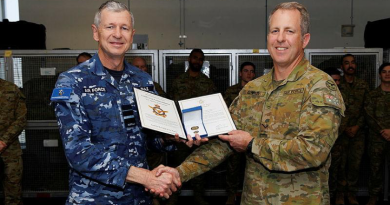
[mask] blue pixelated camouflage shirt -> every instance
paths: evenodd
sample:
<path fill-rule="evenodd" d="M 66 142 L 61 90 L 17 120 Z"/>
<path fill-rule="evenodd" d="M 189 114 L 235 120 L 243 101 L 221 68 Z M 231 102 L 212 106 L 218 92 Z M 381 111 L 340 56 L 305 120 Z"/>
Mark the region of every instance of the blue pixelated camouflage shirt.
<path fill-rule="evenodd" d="M 172 146 L 163 148 L 158 138 L 146 137 L 141 127 L 134 97 L 133 89 L 137 87 L 155 93 L 150 75 L 125 62 L 125 68 L 119 83 L 107 72 L 96 53 L 90 60 L 63 73 L 59 76 L 54 92 L 67 88 L 71 89 L 69 99 L 53 100 L 53 102 L 65 153 L 70 168 L 69 183 L 70 192 L 66 204 L 151 204 L 150 198 L 144 190 L 142 185 L 128 183 L 124 180 L 130 167 L 134 166 L 147 169 L 146 152 L 147 145 L 154 145 L 156 149 L 172 149 Z"/>

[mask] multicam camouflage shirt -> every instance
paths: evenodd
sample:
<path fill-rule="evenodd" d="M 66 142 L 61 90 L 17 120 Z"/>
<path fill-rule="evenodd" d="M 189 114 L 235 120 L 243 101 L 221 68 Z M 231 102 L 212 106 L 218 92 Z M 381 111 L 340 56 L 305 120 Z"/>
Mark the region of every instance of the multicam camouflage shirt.
<path fill-rule="evenodd" d="M 119 83 L 104 68 L 97 54 L 88 61 L 65 72 L 60 75 L 53 93 L 59 92 L 65 93 L 64 89 L 71 89 L 69 99 L 52 99 L 55 106 L 55 111 L 65 152 L 70 168 L 70 177 L 69 181 L 70 189 L 67 204 L 151 204 L 150 196 L 144 191 L 143 185 L 129 183 L 125 181 L 128 170 L 133 166 L 147 169 L 146 152 L 146 146 L 149 139 L 154 141 L 148 144 L 162 147 L 157 138 L 146 138 L 142 130 L 134 97 L 133 89 L 138 88 L 155 93 L 151 77 L 146 73 L 130 65 L 126 61 L 122 76 Z"/>
<path fill-rule="evenodd" d="M 345 129 L 345 128 L 357 125 L 361 128 L 364 126 L 364 102 L 369 92 L 369 87 L 367 83 L 363 80 L 356 77 L 354 78 L 354 82 L 350 85 L 343 76 L 340 81 L 339 89 L 343 94 L 345 105 L 346 107 L 345 116 L 342 120 L 340 128 L 340 135 Z"/>
<path fill-rule="evenodd" d="M 328 171 L 330 164 L 329 153 L 338 135 L 338 129 L 340 121 L 345 109 L 341 95 L 333 80 L 326 74 L 318 69 L 311 66 L 307 60 L 302 60 L 287 78 L 277 86 L 273 86 L 273 71 L 248 83 L 233 102 L 230 109 L 234 121 L 238 129 L 246 131 L 254 138 L 252 150 L 253 156 L 248 155 L 241 204 L 245 205 L 260 204 L 306 204 L 321 205 L 329 204 Z M 177 168 L 184 182 L 216 166 L 233 152 L 228 144 L 219 140 L 214 140 L 207 144 L 201 146 Z"/>
<path fill-rule="evenodd" d="M 384 129 L 390 129 L 390 92 L 386 92 L 381 89 L 381 86 L 377 87 L 377 88 L 370 92 L 366 99 L 365 108 L 366 114 L 366 118 L 369 126 L 370 132 L 370 139 L 374 141 L 385 142 L 387 141 L 381 136 L 380 131 Z"/>
<path fill-rule="evenodd" d="M 171 100 L 177 101 L 192 98 L 206 95 L 215 93 L 217 89 L 216 88 L 212 80 L 202 73 L 200 73 L 197 77 L 193 77 L 189 75 L 189 71 L 187 71 L 176 78 L 173 82 L 172 87 L 169 93 L 169 96 Z"/>
<path fill-rule="evenodd" d="M 23 130 L 26 125 L 26 116 L 27 110 L 25 102 L 26 99 L 16 85 L 10 82 L 0 79 L 0 141 L 3 141 L 8 147 L 0 154 L 3 156 L 10 156 L 10 157 L 19 155 L 19 157 L 22 153 L 18 137 Z"/>
<path fill-rule="evenodd" d="M 238 95 L 240 91 L 241 91 L 243 87 L 240 81 L 240 83 L 234 85 L 227 88 L 224 95 L 224 99 L 226 103 L 227 106 L 230 106 L 233 101 Z"/>

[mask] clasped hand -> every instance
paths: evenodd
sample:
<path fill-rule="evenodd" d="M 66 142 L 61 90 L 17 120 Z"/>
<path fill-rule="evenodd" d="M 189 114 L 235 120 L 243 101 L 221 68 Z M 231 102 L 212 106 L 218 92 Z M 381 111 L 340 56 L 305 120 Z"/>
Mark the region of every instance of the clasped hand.
<path fill-rule="evenodd" d="M 145 191 L 149 191 L 153 194 L 157 196 L 167 198 L 167 200 L 172 193 L 177 191 L 181 186 L 181 182 L 179 174 L 177 170 L 173 168 L 162 165 L 161 165 L 151 171 L 148 179 L 148 183 L 146 184 L 145 185 Z"/>

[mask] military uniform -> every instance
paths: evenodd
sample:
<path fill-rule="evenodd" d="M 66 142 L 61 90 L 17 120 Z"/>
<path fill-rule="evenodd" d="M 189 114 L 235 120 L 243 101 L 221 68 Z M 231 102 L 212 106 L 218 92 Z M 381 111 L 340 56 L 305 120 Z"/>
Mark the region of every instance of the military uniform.
<path fill-rule="evenodd" d="M 340 152 L 342 161 L 338 171 L 337 172 L 337 192 L 348 192 L 354 195 L 358 190 L 358 184 L 360 165 L 361 159 L 365 149 L 364 120 L 364 102 L 369 91 L 368 84 L 364 81 L 355 77 L 353 83 L 347 83 L 344 77 L 340 81 L 339 89 L 344 95 L 344 100 L 346 107 L 345 117 L 342 120 L 339 131 L 340 135 L 337 143 L 340 150 L 335 152 Z M 350 137 L 345 133 L 345 129 L 354 125 L 359 125 L 359 129 L 354 137 Z"/>
<path fill-rule="evenodd" d="M 2 182 L 5 199 L 5 204 L 10 205 L 22 204 L 22 198 L 21 200 L 22 192 L 21 183 L 23 166 L 22 159 L 22 152 L 18 137 L 23 130 L 26 124 L 26 115 L 27 111 L 24 96 L 15 84 L 0 79 L 0 141 L 4 142 L 7 146 L 0 154 L 2 160 L 4 164 L 4 177 Z"/>
<path fill-rule="evenodd" d="M 150 168 L 151 169 L 153 169 L 157 167 L 165 162 L 165 153 L 158 152 L 150 150 L 148 150 L 147 153 L 147 161 Z M 167 95 L 162 88 L 157 82 L 153 82 L 154 86 L 155 89 L 159 96 L 165 97 L 166 99 Z"/>
<path fill-rule="evenodd" d="M 177 101 L 206 95 L 215 93 L 217 89 L 216 88 L 212 80 L 202 73 L 195 77 L 190 76 L 189 71 L 188 71 L 178 76 L 173 82 L 171 89 L 169 93 L 169 97 L 173 100 L 177 102 Z M 173 162 L 175 166 L 176 166 L 183 162 L 188 155 L 194 151 L 197 147 L 195 146 L 191 148 L 187 147 L 185 144 L 181 143 L 177 145 L 177 150 L 173 156 Z M 205 180 L 203 175 L 192 180 L 191 181 L 192 188 L 194 189 L 194 196 L 198 199 L 203 195 L 204 189 L 204 182 Z M 177 195 L 174 195 L 171 200 L 177 200 Z"/>
<path fill-rule="evenodd" d="M 89 61 L 79 65 L 65 72 L 60 75 L 53 92 L 52 99 L 55 105 L 55 111 L 59 126 L 64 149 L 70 168 L 69 184 L 70 188 L 67 204 L 146 204 L 151 204 L 151 200 L 145 191 L 143 185 L 125 182 L 129 168 L 133 166 L 147 169 L 146 154 L 146 145 L 152 145 L 157 149 L 163 148 L 158 138 L 146 138 L 141 127 L 134 97 L 133 89 L 138 88 L 154 92 L 152 80 L 149 75 L 125 62 L 122 77 L 118 83 L 103 66 L 97 53 Z M 64 96 L 70 88 L 69 98 L 54 98 L 56 92 Z"/>
<path fill-rule="evenodd" d="M 370 161 L 370 169 L 369 188 L 369 192 L 370 196 L 378 196 L 382 188 L 383 182 L 383 173 L 384 163 L 386 156 L 390 157 L 389 153 L 390 149 L 390 142 L 387 141 L 381 136 L 380 131 L 384 129 L 390 129 L 390 92 L 386 92 L 382 90 L 380 86 L 369 93 L 365 107 L 367 118 L 366 118 L 369 125 L 369 146 L 368 150 Z"/>
<path fill-rule="evenodd" d="M 228 158 L 227 163 L 226 182 L 227 186 L 226 189 L 229 195 L 234 195 L 237 191 L 240 184 L 240 180 L 242 179 L 242 171 L 244 166 L 245 168 L 245 154 L 243 153 L 239 153 L 235 152 Z M 224 100 L 229 107 L 233 101 L 239 94 L 243 87 L 240 83 L 234 85 L 229 87 L 225 92 L 224 96 Z"/>
<path fill-rule="evenodd" d="M 310 65 L 308 61 L 304 59 L 297 65 L 289 76 L 279 84 L 273 80 L 274 70 L 267 74 L 248 83 L 243 89 L 230 107 L 232 117 L 238 129 L 246 131 L 254 138 L 252 149 L 252 156 L 247 155 L 244 184 L 241 205 L 258 204 L 311 204 L 315 205 L 324 204 L 329 204 L 328 181 L 328 170 L 330 163 L 329 152 L 337 137 L 339 124 L 345 108 L 340 92 L 332 79 L 326 74 Z M 202 146 L 191 155 L 178 169 L 183 182 L 208 170 L 217 165 L 233 152 L 227 143 L 220 140 L 216 140 Z"/>

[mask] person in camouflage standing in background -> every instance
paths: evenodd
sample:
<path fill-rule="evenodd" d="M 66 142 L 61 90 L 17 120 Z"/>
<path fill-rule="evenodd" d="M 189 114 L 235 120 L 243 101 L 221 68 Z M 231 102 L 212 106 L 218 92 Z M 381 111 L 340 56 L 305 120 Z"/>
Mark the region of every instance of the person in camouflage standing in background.
<path fill-rule="evenodd" d="M 329 205 L 328 170 L 330 163 L 330 151 L 337 138 L 339 125 L 345 109 L 343 100 L 337 86 L 329 75 L 311 65 L 304 57 L 304 49 L 310 41 L 309 26 L 309 14 L 304 6 L 296 2 L 280 3 L 271 13 L 269 20 L 269 31 L 267 41 L 267 47 L 275 65 L 269 73 L 248 83 L 242 90 L 230 107 L 230 112 L 238 130 L 231 131 L 226 135 L 219 135 L 220 140 L 213 140 L 197 149 L 177 168 L 182 181 L 184 182 L 215 167 L 235 151 L 247 153 L 243 192 L 240 205 L 267 204 L 277 205 L 282 204 Z M 157 169 L 157 175 L 164 172 L 169 171 L 165 168 Z"/>
<path fill-rule="evenodd" d="M 0 78 L 0 154 L 4 167 L 4 176 L 2 182 L 5 200 L 4 204 L 11 205 L 16 205 L 23 204 L 22 199 L 22 189 L 21 185 L 23 168 L 22 157 L 22 152 L 18 137 L 25 127 L 27 122 L 26 117 L 27 110 L 25 102 L 25 97 L 15 84 L 4 80 Z"/>
<path fill-rule="evenodd" d="M 370 162 L 369 193 L 370 197 L 368 204 L 366 205 L 375 205 L 383 185 L 384 163 L 386 158 L 389 159 L 390 155 L 390 63 L 383 63 L 379 69 L 379 73 L 381 84 L 374 90 L 369 93 L 365 105 L 366 117 L 369 127 L 369 144 L 368 151 Z"/>
<path fill-rule="evenodd" d="M 189 65 L 189 69 L 184 73 L 180 75 L 173 81 L 171 89 L 168 94 L 170 98 L 176 102 L 182 100 L 206 95 L 215 93 L 217 90 L 212 80 L 205 75 L 201 71 L 202 67 L 205 57 L 203 51 L 200 49 L 193 49 L 190 54 L 188 58 Z M 208 204 L 203 196 L 205 182 L 204 175 L 196 178 L 191 181 L 191 185 L 194 191 L 194 195 L 195 203 L 200 205 L 204 204 Z M 177 150 L 174 154 L 173 159 L 175 165 L 179 165 L 188 155 L 196 149 L 196 147 L 190 148 L 181 143 L 177 144 Z M 173 194 L 167 203 L 170 205 L 177 204 L 178 198 L 178 194 Z"/>
<path fill-rule="evenodd" d="M 165 164 L 165 161 L 166 157 L 165 153 L 154 151 L 155 150 L 148 149 L 146 154 L 147 156 L 147 161 L 150 169 L 153 169 L 157 167 L 161 164 Z M 147 73 L 148 73 L 146 60 L 144 58 L 140 57 L 135 57 L 132 61 L 132 65 Z M 168 96 L 167 95 L 162 88 L 157 82 L 153 81 L 155 91 L 156 90 L 158 94 L 158 95 L 166 98 Z M 160 205 L 159 201 L 157 197 L 156 196 L 153 200 L 153 204 L 156 205 Z"/>
<path fill-rule="evenodd" d="M 140 57 L 135 57 L 132 61 L 132 65 L 133 65 L 138 68 L 147 73 L 148 73 L 146 60 L 144 58 Z M 169 97 L 167 95 L 162 88 L 161 85 L 154 81 L 153 82 L 154 86 L 156 91 L 157 91 L 158 95 L 163 97 L 165 98 Z"/>
<path fill-rule="evenodd" d="M 236 197 L 236 193 L 238 189 L 240 183 L 240 179 L 242 179 L 241 172 L 243 167 L 245 167 L 245 155 L 239 152 L 232 154 L 229 158 L 227 162 L 226 185 L 227 185 L 226 189 L 228 193 L 228 197 L 226 205 L 231 205 L 235 204 Z M 238 95 L 242 89 L 247 83 L 255 78 L 255 65 L 250 62 L 245 62 L 241 64 L 239 74 L 240 78 L 240 82 L 226 89 L 224 96 L 224 100 L 229 107 L 233 101 Z"/>
<path fill-rule="evenodd" d="M 346 54 L 341 59 L 341 68 L 344 74 L 340 82 L 339 88 L 343 95 L 346 108 L 345 116 L 342 120 L 339 132 L 339 140 L 338 140 L 343 148 L 342 156 L 343 160 L 341 165 L 337 174 L 336 202 L 334 203 L 341 205 L 344 203 L 346 193 L 349 204 L 358 204 L 358 202 L 355 195 L 358 190 L 358 182 L 361 159 L 365 149 L 364 120 L 364 102 L 369 91 L 369 86 L 365 81 L 356 77 L 356 64 L 355 57 L 350 54 Z"/>

